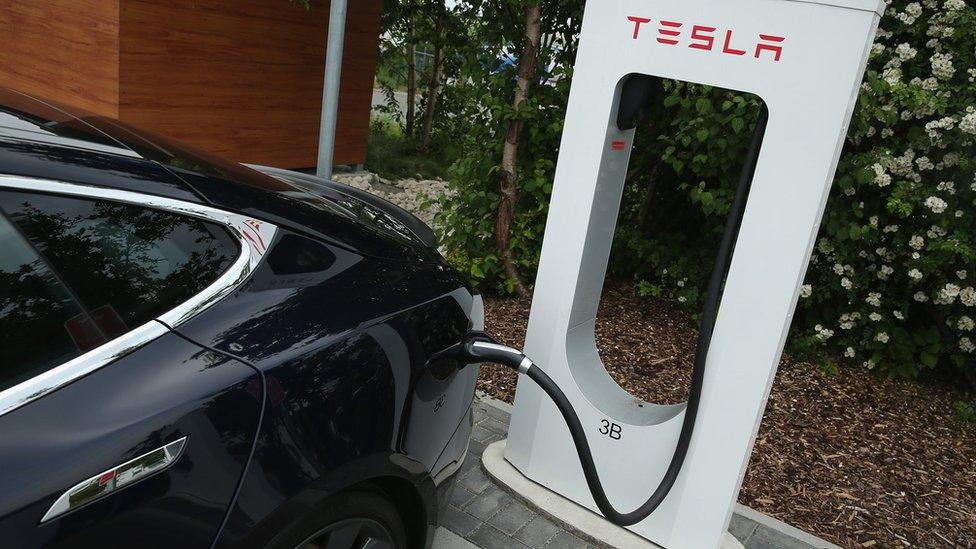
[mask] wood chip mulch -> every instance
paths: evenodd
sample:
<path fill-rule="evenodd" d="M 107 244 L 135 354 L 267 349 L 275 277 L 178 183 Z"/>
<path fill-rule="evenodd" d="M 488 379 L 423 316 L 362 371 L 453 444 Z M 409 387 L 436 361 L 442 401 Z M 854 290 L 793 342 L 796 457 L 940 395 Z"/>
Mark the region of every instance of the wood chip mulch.
<path fill-rule="evenodd" d="M 960 422 L 953 413 L 953 402 L 974 397 L 946 383 L 884 379 L 866 371 L 843 370 L 835 374 L 825 374 L 818 366 L 785 357 L 779 367 L 739 498 L 741 503 L 845 547 L 976 547 L 976 424 Z M 656 403 L 680 403 L 686 399 L 697 332 L 687 314 L 667 301 L 638 298 L 631 285 L 612 282 L 604 292 L 597 327 L 597 339 L 601 355 L 612 377 L 634 396 Z M 531 300 L 501 297 L 486 297 L 487 329 L 507 345 L 522 346 Z M 497 398 L 512 403 L 517 375 L 495 364 L 482 367 L 478 388 Z"/>

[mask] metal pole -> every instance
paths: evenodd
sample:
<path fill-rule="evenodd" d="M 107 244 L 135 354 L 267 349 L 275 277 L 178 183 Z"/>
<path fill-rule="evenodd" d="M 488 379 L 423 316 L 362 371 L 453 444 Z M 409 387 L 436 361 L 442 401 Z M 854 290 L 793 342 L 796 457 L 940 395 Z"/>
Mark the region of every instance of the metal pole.
<path fill-rule="evenodd" d="M 326 59 L 317 161 L 316 175 L 329 180 L 332 174 L 338 112 L 341 75 L 341 69 L 347 9 L 347 0 L 330 0 L 330 10 Z"/>

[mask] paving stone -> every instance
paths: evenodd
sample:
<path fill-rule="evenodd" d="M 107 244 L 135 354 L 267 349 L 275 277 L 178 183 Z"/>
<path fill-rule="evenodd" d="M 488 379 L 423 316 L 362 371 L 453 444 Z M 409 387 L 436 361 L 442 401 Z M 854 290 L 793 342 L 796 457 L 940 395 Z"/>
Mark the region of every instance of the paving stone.
<path fill-rule="evenodd" d="M 472 451 L 469 446 L 465 460 L 465 464 L 473 464 L 480 468 L 482 463 L 482 455 Z"/>
<path fill-rule="evenodd" d="M 488 521 L 488 523 L 509 535 L 513 535 L 530 521 L 538 515 L 531 511 L 524 505 L 516 501 L 502 509 L 493 517 Z"/>
<path fill-rule="evenodd" d="M 761 525 L 759 526 L 743 545 L 748 549 L 812 549 L 811 545 L 786 534 Z"/>
<path fill-rule="evenodd" d="M 497 435 L 498 433 L 485 427 L 481 424 L 476 424 L 472 429 L 471 435 L 471 439 L 475 441 L 484 442 L 490 438 Z"/>
<path fill-rule="evenodd" d="M 492 435 L 487 439 L 483 442 L 487 445 L 486 446 L 504 438 L 504 436 L 498 434 L 492 433 Z"/>
<path fill-rule="evenodd" d="M 461 508 L 472 500 L 477 494 L 456 482 L 451 496 L 450 503 L 456 507 Z"/>
<path fill-rule="evenodd" d="M 516 532 L 514 537 L 528 546 L 534 549 L 540 548 L 544 546 L 562 530 L 560 528 L 544 517 L 537 515 L 534 519 Z"/>
<path fill-rule="evenodd" d="M 497 487 L 491 486 L 480 495 L 468 503 L 463 509 L 467 513 L 483 521 L 487 521 L 490 519 L 502 509 L 514 501 L 510 495 Z"/>
<path fill-rule="evenodd" d="M 449 505 L 445 509 L 440 517 L 440 524 L 449 530 L 463 537 L 467 536 L 473 532 L 483 524 L 483 522 L 459 509 Z"/>
<path fill-rule="evenodd" d="M 459 472 L 458 476 L 462 477 L 468 472 L 474 468 L 481 468 L 481 457 L 469 451 L 466 455 Z"/>
<path fill-rule="evenodd" d="M 493 418 L 498 420 L 507 425 L 510 423 L 511 417 L 510 413 L 491 405 L 485 405 L 485 413 L 489 416 Z"/>
<path fill-rule="evenodd" d="M 523 548 L 527 547 L 520 542 L 504 534 L 504 533 L 490 525 L 485 524 L 468 537 L 467 539 L 484 549 L 506 549 Z"/>
<path fill-rule="evenodd" d="M 473 413 L 473 419 L 475 423 L 482 421 L 489 416 L 486 405 L 479 403 L 474 405 L 472 409 Z"/>
<path fill-rule="evenodd" d="M 483 453 L 488 444 L 472 439 L 469 443 L 469 451 L 473 452 L 479 456 Z"/>
<path fill-rule="evenodd" d="M 443 527 L 437 527 L 435 533 L 431 549 L 479 549 L 477 546 L 455 533 Z"/>
<path fill-rule="evenodd" d="M 728 530 L 733 536 L 741 542 L 745 543 L 758 527 L 757 523 L 740 515 L 733 513 Z"/>
<path fill-rule="evenodd" d="M 489 487 L 493 485 L 489 478 L 479 466 L 471 469 L 460 478 L 460 485 L 479 495 Z"/>
<path fill-rule="evenodd" d="M 555 549 L 592 549 L 591 545 L 567 531 L 561 530 L 555 537 L 551 539 L 545 547 Z"/>
<path fill-rule="evenodd" d="M 508 425 L 494 418 L 490 417 L 479 423 L 477 427 L 482 427 L 495 433 L 502 436 L 507 436 Z"/>

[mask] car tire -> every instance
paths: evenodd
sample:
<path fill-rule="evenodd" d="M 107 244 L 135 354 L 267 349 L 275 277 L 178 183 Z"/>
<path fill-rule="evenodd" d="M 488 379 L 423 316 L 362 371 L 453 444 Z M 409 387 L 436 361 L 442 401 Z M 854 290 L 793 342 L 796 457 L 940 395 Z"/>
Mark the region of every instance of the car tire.
<path fill-rule="evenodd" d="M 285 528 L 267 547 L 277 549 L 316 549 L 324 547 L 343 549 L 407 549 L 407 537 L 403 522 L 395 506 L 388 499 L 377 493 L 357 490 L 336 494 L 320 504 L 300 520 Z"/>

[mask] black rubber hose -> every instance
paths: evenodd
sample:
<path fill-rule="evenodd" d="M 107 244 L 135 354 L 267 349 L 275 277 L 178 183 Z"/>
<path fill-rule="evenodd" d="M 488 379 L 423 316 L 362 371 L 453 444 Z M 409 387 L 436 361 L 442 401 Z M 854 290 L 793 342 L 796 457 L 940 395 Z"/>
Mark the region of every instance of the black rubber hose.
<path fill-rule="evenodd" d="M 663 501 L 674 485 L 686 457 L 695 425 L 704 379 L 705 365 L 716 320 L 720 296 L 738 234 L 768 119 L 768 111 L 763 104 L 749 149 L 718 251 L 708 287 L 704 310 L 701 319 L 699 336 L 695 354 L 690 392 L 680 433 L 672 458 L 662 480 L 646 502 L 632 512 L 622 513 L 616 510 L 609 501 L 601 483 L 583 427 L 572 405 L 558 386 L 543 370 L 533 364 L 525 372 L 551 399 L 563 417 L 574 441 L 588 487 L 601 513 L 612 523 L 623 526 L 635 525 L 651 514 Z M 481 357 L 515 368 L 522 366 L 523 354 L 492 352 L 490 356 Z"/>

